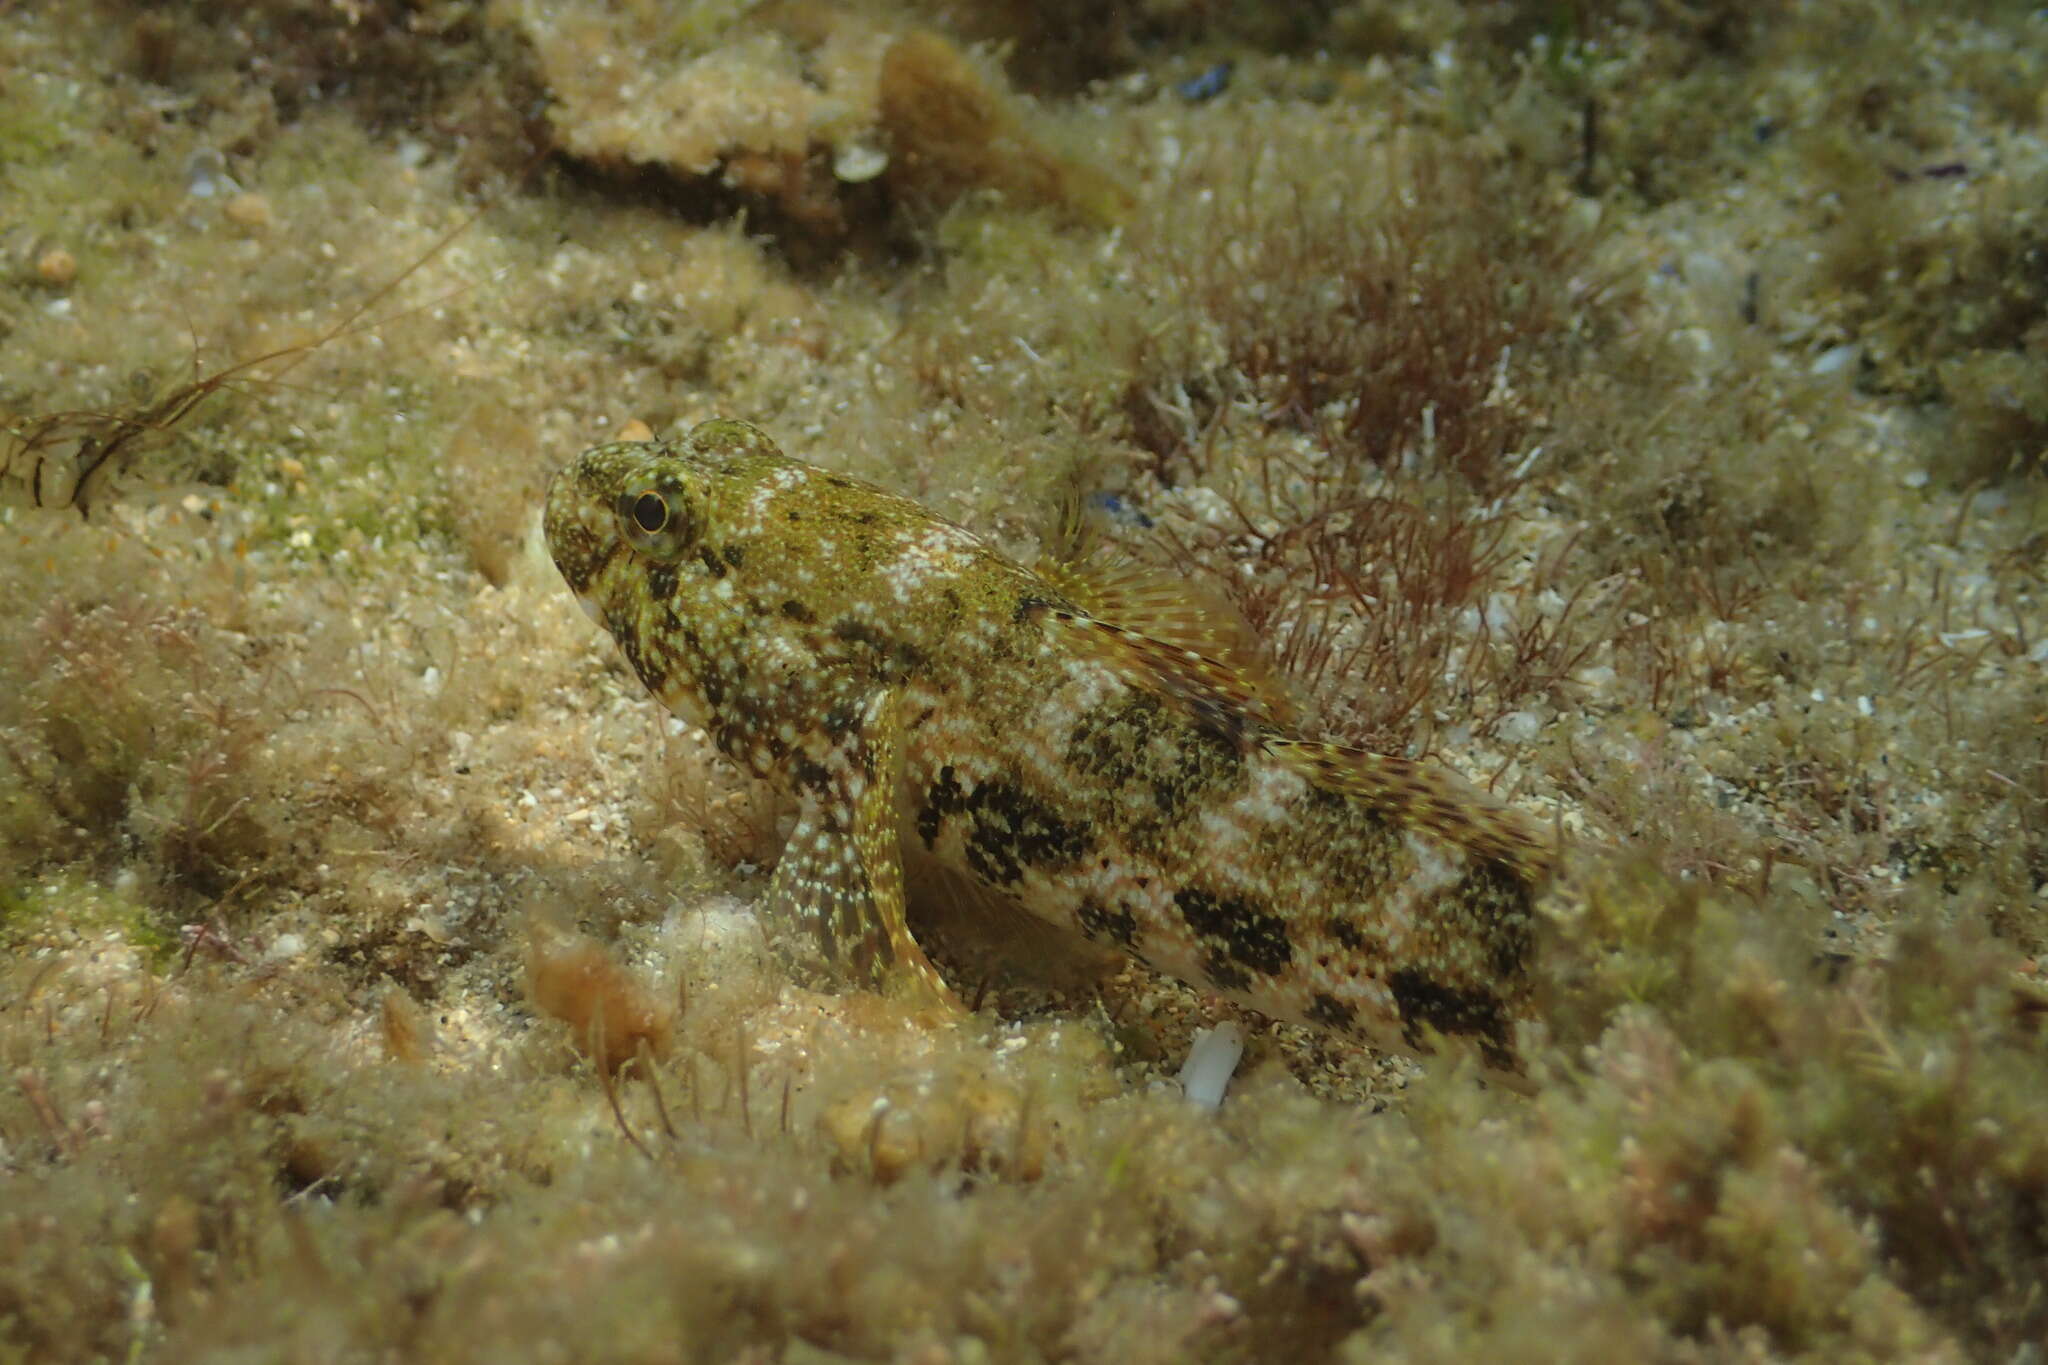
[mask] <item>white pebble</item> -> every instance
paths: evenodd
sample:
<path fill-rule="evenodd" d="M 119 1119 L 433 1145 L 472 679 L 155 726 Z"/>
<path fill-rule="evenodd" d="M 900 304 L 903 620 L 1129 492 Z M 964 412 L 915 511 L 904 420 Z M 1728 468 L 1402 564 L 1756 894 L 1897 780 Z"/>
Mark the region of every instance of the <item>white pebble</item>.
<path fill-rule="evenodd" d="M 1818 355 L 1809 365 L 1809 373 L 1815 377 L 1823 377 L 1847 370 L 1855 365 L 1860 355 L 1860 347 L 1854 343 L 1846 343 L 1829 348 Z"/>
<path fill-rule="evenodd" d="M 836 151 L 833 166 L 835 178 L 846 183 L 859 183 L 874 179 L 887 167 L 889 158 L 885 152 L 869 144 L 855 142 L 844 145 Z"/>
<path fill-rule="evenodd" d="M 1543 723 L 1542 718 L 1532 711 L 1518 710 L 1509 713 L 1501 719 L 1497 732 L 1501 741 L 1512 744 L 1525 744 L 1534 740 L 1540 732 Z"/>
<path fill-rule="evenodd" d="M 1195 1036 L 1179 1076 L 1188 1100 L 1204 1108 L 1214 1110 L 1220 1106 L 1224 1093 L 1244 1050 L 1244 1029 L 1235 1021 L 1226 1021 L 1214 1027 L 1199 1031 Z"/>

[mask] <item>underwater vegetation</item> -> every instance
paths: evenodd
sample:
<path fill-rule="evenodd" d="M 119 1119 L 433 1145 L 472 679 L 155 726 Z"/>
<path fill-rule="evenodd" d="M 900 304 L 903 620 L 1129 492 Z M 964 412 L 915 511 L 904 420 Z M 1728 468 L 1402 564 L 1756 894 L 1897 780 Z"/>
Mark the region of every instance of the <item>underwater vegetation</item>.
<path fill-rule="evenodd" d="M 2043 24 L 2015 6 L 1326 3 L 521 4 L 520 0 L 264 0 L 237 7 L 96 2 L 0 12 L 0 1359 L 1182 1360 L 2029 1360 L 2048 1336 L 2048 620 L 2044 620 Z M 1024 562 L 1118 557 L 1155 575 L 1308 738 L 1446 765 L 1570 841 L 1612 849 L 1532 971 L 1550 1037 L 1521 1096 L 1448 1059 L 1414 1064 L 1259 1016 L 1018 924 L 958 886 L 915 887 L 909 921 L 968 1015 L 954 1023 L 791 964 L 788 927 L 756 914 L 791 815 L 702 732 L 664 716 L 547 562 L 538 511 L 550 475 L 589 446 L 675 434 L 730 413 L 800 458 L 910 497 Z M 1242 1024 L 1248 1051 L 1219 1108 L 1190 1105 L 1176 1080 L 1196 1034 Z"/>

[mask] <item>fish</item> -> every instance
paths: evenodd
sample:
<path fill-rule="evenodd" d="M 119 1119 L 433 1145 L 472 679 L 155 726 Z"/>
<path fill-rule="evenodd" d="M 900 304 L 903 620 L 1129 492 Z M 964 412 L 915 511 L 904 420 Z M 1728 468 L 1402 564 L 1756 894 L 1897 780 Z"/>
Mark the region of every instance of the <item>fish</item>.
<path fill-rule="evenodd" d="M 1286 693 L 1211 615 L 1176 601 L 1141 571 L 1084 562 L 1025 564 L 911 498 L 782 453 L 768 434 L 744 421 L 718 418 L 675 438 L 607 443 L 584 452 L 551 478 L 542 518 L 547 547 L 565 582 L 654 698 L 793 805 L 796 820 L 765 891 L 765 905 L 853 984 L 958 1005 L 906 922 L 906 857 L 937 863 L 1036 918 L 1263 1014 L 1406 1055 L 1474 1053 L 1485 1074 L 1526 1086 L 1530 1050 L 1543 1036 L 1535 979 L 1544 895 L 1559 853 L 1543 822 L 1438 763 L 1325 742 L 1301 735 Z"/>

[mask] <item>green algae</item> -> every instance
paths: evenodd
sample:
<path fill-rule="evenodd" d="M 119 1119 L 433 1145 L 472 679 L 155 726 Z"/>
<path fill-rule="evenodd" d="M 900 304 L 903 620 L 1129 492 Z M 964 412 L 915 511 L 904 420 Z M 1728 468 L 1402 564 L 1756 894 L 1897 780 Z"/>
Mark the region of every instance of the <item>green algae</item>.
<path fill-rule="evenodd" d="M 0 888 L 0 939 L 18 951 L 31 942 L 48 941 L 52 936 L 85 938 L 111 931 L 119 942 L 137 951 L 143 963 L 155 971 L 167 967 L 181 946 L 177 935 L 164 925 L 160 908 L 137 896 L 127 895 L 84 877 L 58 873 Z"/>

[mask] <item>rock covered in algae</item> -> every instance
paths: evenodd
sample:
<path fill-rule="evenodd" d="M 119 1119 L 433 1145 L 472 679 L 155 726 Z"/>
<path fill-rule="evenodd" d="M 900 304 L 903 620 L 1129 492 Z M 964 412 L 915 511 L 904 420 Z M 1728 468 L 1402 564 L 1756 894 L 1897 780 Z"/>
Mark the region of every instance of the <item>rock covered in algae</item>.
<path fill-rule="evenodd" d="M 762 202 L 806 231 L 828 238 L 846 234 L 864 210 L 854 204 L 866 184 L 880 179 L 892 201 L 925 211 L 941 209 L 968 192 L 987 189 L 1020 206 L 1048 207 L 1077 222 L 1112 223 L 1129 211 L 1128 194 L 1102 171 L 1050 146 L 995 76 L 946 37 L 927 29 L 897 27 L 836 6 L 798 2 L 755 9 L 711 2 L 659 13 L 585 4 L 551 5 L 516 0 L 503 10 L 528 40 L 553 102 L 548 118 L 557 147 L 577 160 L 611 173 L 659 172 L 682 183 L 719 187 Z"/>

